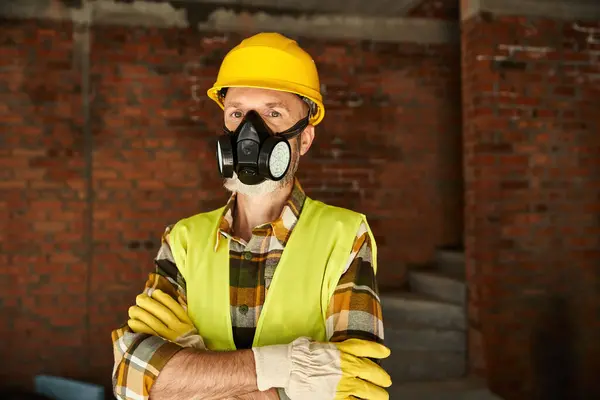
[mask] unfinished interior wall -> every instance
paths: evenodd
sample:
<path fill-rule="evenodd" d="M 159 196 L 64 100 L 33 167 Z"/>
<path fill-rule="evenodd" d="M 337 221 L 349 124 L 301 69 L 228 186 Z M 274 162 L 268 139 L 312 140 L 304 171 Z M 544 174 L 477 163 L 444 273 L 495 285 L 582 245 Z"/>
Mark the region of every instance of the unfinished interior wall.
<path fill-rule="evenodd" d="M 600 301 L 600 113 L 600 17 L 594 21 L 593 7 L 579 14 L 584 20 L 563 18 L 565 9 L 575 14 L 577 8 L 540 7 L 524 2 L 519 9 L 497 6 L 494 10 L 463 8 L 462 48 L 465 184 L 465 237 L 468 280 L 470 284 L 470 361 L 474 371 L 485 371 L 492 390 L 509 399 L 556 398 L 588 399 L 600 396 L 597 372 L 600 368 Z"/>

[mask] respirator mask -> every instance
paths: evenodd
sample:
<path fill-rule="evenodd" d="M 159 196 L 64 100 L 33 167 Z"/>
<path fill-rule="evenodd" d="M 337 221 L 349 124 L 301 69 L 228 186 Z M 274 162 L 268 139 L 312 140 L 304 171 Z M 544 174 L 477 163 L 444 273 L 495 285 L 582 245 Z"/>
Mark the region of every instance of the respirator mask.
<path fill-rule="evenodd" d="M 224 178 L 232 178 L 235 172 L 242 183 L 248 185 L 257 185 L 267 180 L 279 181 L 286 175 L 291 163 L 291 149 L 289 141 L 301 133 L 309 124 L 309 115 L 301 120 L 288 130 L 278 133 L 272 131 L 256 111 L 250 110 L 235 131 L 231 131 L 224 126 L 224 134 L 218 138 L 216 151 L 219 173 Z"/>

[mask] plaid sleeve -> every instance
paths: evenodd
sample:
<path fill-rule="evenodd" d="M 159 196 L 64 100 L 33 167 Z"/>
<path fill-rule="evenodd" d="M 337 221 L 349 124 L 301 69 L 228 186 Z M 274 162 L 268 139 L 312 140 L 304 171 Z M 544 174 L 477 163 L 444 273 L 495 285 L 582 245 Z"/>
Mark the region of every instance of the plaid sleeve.
<path fill-rule="evenodd" d="M 159 337 L 144 334 L 134 333 L 126 324 L 112 332 L 112 339 L 114 356 L 113 381 L 113 392 L 118 400 L 148 400 L 150 391 L 159 374 L 171 357 L 181 350 L 180 346 Z M 175 264 L 168 242 L 168 237 L 171 227 L 167 227 L 163 236 L 161 247 L 155 260 L 156 267 L 155 272 L 150 274 L 144 288 L 146 293 L 151 289 L 160 289 L 169 294 L 186 308 L 186 289 L 185 282 Z"/>
<path fill-rule="evenodd" d="M 338 284 L 330 301 L 327 313 L 326 327 L 329 340 L 333 342 L 345 340 L 351 338 L 358 338 L 383 343 L 384 335 L 382 312 L 375 273 L 372 263 L 372 248 L 366 225 L 362 223 L 359 229 L 345 270 Z"/>

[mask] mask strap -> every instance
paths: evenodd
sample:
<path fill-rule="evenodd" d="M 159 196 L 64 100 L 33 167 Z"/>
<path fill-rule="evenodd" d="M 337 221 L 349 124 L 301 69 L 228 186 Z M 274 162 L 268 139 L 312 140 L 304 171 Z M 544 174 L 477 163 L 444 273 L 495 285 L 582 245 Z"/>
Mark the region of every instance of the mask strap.
<path fill-rule="evenodd" d="M 292 139 L 298 135 L 308 126 L 309 122 L 309 116 L 306 116 L 306 117 L 297 122 L 296 124 L 287 130 L 280 133 L 277 136 L 281 137 L 287 140 L 291 140 Z"/>
<path fill-rule="evenodd" d="M 309 123 L 309 119 L 310 115 L 299 121 L 292 127 L 282 132 L 277 134 L 276 136 L 281 137 L 287 140 L 291 140 L 298 135 L 307 127 Z M 224 126 L 222 131 L 226 134 L 232 134 L 235 132 L 230 130 Z"/>

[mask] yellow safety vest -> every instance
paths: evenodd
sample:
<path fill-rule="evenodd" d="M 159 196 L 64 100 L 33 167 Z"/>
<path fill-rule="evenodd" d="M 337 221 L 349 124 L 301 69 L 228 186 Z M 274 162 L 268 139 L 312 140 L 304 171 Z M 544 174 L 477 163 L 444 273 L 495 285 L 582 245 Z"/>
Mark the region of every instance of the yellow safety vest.
<path fill-rule="evenodd" d="M 364 215 L 345 209 L 331 206 L 306 198 L 300 217 L 286 245 L 270 286 L 258 322 L 253 343 L 254 347 L 289 343 L 301 336 L 306 336 L 318 341 L 326 341 L 326 314 L 330 300 L 348 261 L 360 222 L 365 222 L 371 240 L 373 267 L 376 272 L 376 244 Z M 230 351 L 236 349 L 233 338 L 230 305 L 229 252 L 229 240 L 219 239 L 219 246 L 215 251 L 216 239 L 223 208 L 211 212 L 203 213 L 179 221 L 169 235 L 169 243 L 176 263 L 187 284 L 188 313 L 209 349 L 219 351 Z"/>

